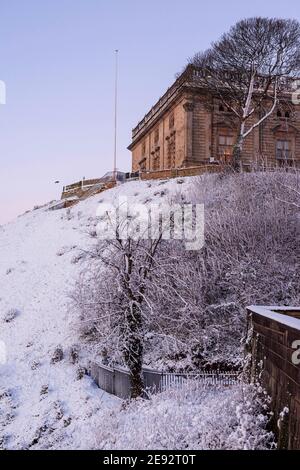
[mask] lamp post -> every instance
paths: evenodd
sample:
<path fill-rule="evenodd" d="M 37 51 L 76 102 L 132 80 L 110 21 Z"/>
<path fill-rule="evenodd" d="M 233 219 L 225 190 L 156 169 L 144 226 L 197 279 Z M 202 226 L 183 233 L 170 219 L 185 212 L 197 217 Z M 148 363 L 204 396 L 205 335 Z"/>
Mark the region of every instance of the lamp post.
<path fill-rule="evenodd" d="M 116 183 L 117 179 L 117 167 L 116 169 L 117 163 L 117 115 L 118 95 L 118 50 L 115 50 L 115 99 L 114 120 L 114 152 L 113 173 L 113 179 Z"/>

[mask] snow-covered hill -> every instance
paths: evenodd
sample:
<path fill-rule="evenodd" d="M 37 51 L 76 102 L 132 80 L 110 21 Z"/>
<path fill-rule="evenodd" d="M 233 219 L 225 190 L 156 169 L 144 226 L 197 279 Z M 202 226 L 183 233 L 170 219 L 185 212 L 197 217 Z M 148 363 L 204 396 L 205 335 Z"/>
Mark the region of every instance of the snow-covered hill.
<path fill-rule="evenodd" d="M 73 364 L 71 353 L 78 341 L 72 323 L 73 319 L 69 306 L 69 294 L 82 267 L 79 251 L 90 243 L 89 231 L 94 227 L 96 212 L 99 202 L 113 202 L 121 194 L 136 202 L 160 201 L 167 195 L 185 190 L 192 179 L 164 182 L 131 182 L 90 198 L 69 209 L 53 211 L 48 206 L 35 210 L 0 228 L 0 340 L 6 347 L 7 361 L 0 366 L 0 448 L 16 449 L 27 448 L 89 448 L 93 434 L 93 426 L 101 422 L 101 413 L 112 407 L 118 406 L 119 400 L 98 390 L 88 377 L 78 378 L 80 363 L 84 358 L 85 352 L 79 349 L 79 364 Z M 63 350 L 63 360 L 55 363 L 50 362 L 59 345 Z"/>

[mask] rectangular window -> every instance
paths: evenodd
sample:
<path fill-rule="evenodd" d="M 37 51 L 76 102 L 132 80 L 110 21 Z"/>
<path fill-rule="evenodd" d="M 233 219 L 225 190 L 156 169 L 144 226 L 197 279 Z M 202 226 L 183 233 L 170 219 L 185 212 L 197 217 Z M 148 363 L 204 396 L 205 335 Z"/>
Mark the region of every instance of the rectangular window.
<path fill-rule="evenodd" d="M 224 136 L 219 136 L 219 145 L 222 146 L 226 145 L 226 137 Z"/>
<path fill-rule="evenodd" d="M 287 160 L 291 159 L 291 142 L 287 140 L 277 140 L 276 147 L 276 158 L 280 160 Z"/>
<path fill-rule="evenodd" d="M 159 131 L 158 127 L 155 131 L 154 136 L 154 141 L 156 145 L 159 141 Z"/>
<path fill-rule="evenodd" d="M 174 126 L 175 122 L 174 116 L 174 113 L 172 113 L 169 117 L 169 127 L 171 130 Z"/>
<path fill-rule="evenodd" d="M 223 162 L 226 162 L 230 160 L 232 156 L 233 151 L 233 147 L 234 141 L 233 136 L 219 135 L 218 155 L 220 160 Z"/>

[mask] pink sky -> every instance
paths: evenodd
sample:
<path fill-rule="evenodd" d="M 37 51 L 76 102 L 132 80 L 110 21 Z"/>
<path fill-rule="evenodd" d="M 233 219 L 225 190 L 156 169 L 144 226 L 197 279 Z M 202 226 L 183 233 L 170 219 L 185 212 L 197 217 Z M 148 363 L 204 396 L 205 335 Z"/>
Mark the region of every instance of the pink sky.
<path fill-rule="evenodd" d="M 1 0 L 0 60 L 0 80 L 5 81 L 7 89 L 7 104 L 0 106 L 0 156 L 1 160 L 0 225 L 34 206 L 59 197 L 62 186 L 83 177 L 99 177 L 112 168 L 113 145 L 114 49 L 120 48 L 118 167 L 122 170 L 130 170 L 130 154 L 126 148 L 131 139 L 131 129 L 172 82 L 175 74 L 185 65 L 187 58 L 199 50 L 205 49 L 235 22 L 243 17 L 262 16 L 299 17 L 299 5 L 295 0 L 280 2 L 261 1 L 243 2 L 232 0 L 229 5 L 220 0 L 209 3 L 192 0 L 139 1 L 135 0 L 29 0 Z M 59 185 L 53 184 L 57 180 L 61 181 Z"/>

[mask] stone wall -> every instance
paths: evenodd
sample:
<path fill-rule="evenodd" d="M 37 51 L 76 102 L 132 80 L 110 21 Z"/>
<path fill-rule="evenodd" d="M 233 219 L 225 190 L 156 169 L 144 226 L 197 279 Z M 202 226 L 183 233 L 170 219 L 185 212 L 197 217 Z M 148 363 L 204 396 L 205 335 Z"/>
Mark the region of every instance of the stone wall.
<path fill-rule="evenodd" d="M 159 158 L 159 164 L 157 169 L 161 169 L 168 168 L 169 149 L 170 139 L 174 139 L 176 149 L 174 167 L 181 167 L 185 156 L 185 112 L 183 106 L 183 100 L 179 100 L 179 102 L 175 102 L 165 113 L 153 127 L 151 131 L 147 132 L 132 149 L 132 172 L 138 171 L 141 167 L 141 163 L 145 160 L 145 167 L 142 169 L 149 171 L 155 169 L 155 158 Z"/>
<path fill-rule="evenodd" d="M 163 179 L 180 177 L 195 176 L 201 175 L 207 173 L 221 173 L 225 168 L 221 165 L 200 165 L 202 166 L 173 169 L 169 169 L 157 171 L 153 171 L 143 172 L 140 175 L 141 180 Z"/>
<path fill-rule="evenodd" d="M 99 183 L 100 179 L 96 179 L 94 180 L 86 180 L 82 181 L 86 184 L 82 184 L 82 182 L 77 183 L 64 187 L 62 192 L 61 199 L 70 200 L 65 204 L 68 206 L 74 205 L 75 203 L 97 194 L 112 188 L 116 185 L 114 181 L 110 181 L 103 183 Z M 77 198 L 77 201 L 74 199 Z"/>
<path fill-rule="evenodd" d="M 132 171 L 153 171 L 193 166 L 220 159 L 219 136 L 231 136 L 234 144 L 237 138 L 238 126 L 235 115 L 223 106 L 219 99 L 214 98 L 203 89 L 188 82 L 175 87 L 172 92 L 172 86 L 149 112 L 133 131 L 133 140 L 129 148 L 132 153 Z M 242 157 L 242 162 L 245 168 L 250 167 L 271 168 L 281 165 L 280 161 L 276 157 L 276 140 L 290 140 L 291 153 L 295 161 L 295 166 L 300 166 L 300 105 L 293 105 L 290 96 L 283 96 L 275 111 L 263 124 L 255 128 L 245 140 Z M 249 127 L 258 121 L 263 114 L 254 116 L 246 123 Z M 175 147 L 175 158 L 169 158 L 170 145 Z"/>

